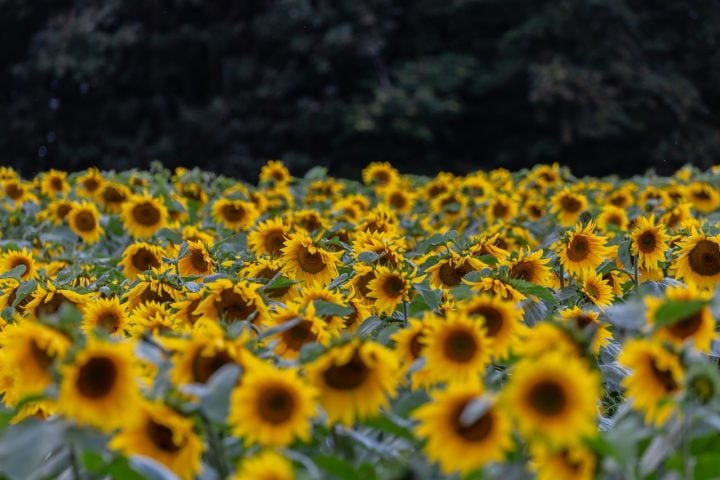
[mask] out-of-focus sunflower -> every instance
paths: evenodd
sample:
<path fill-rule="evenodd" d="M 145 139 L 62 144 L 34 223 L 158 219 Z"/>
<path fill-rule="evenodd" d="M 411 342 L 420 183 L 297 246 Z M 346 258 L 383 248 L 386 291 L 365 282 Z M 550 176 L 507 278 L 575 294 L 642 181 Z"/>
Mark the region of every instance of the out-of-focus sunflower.
<path fill-rule="evenodd" d="M 66 218 L 71 229 L 75 234 L 82 238 L 83 241 L 89 244 L 96 243 L 102 236 L 104 231 L 100 223 L 100 215 L 95 204 L 87 201 L 79 203 L 75 203 Z"/>
<path fill-rule="evenodd" d="M 196 310 L 197 313 L 217 321 L 222 320 L 229 323 L 252 318 L 252 323 L 258 325 L 264 324 L 268 316 L 267 306 L 258 291 L 263 285 L 246 281 L 233 282 L 228 279 L 222 278 L 207 285 L 208 295 L 201 301 Z"/>
<path fill-rule="evenodd" d="M 569 274 L 576 276 L 581 276 L 584 271 L 589 270 L 595 271 L 600 264 L 609 256 L 610 251 L 606 245 L 607 238 L 594 233 L 595 226 L 593 222 L 589 222 L 586 226 L 578 225 L 570 232 L 565 240 L 560 242 L 557 248 L 557 253 L 562 265 Z"/>
<path fill-rule="evenodd" d="M 377 187 L 381 189 L 396 183 L 399 177 L 399 172 L 387 162 L 372 162 L 362 170 L 362 179 L 365 184 Z"/>
<path fill-rule="evenodd" d="M 410 319 L 408 326 L 397 331 L 391 338 L 395 345 L 395 351 L 400 361 L 401 366 L 406 370 L 419 358 L 423 356 L 424 346 L 422 339 L 424 335 L 430 331 L 428 323 L 417 319 Z"/>
<path fill-rule="evenodd" d="M 556 193 L 550 200 L 552 206 L 550 211 L 557 216 L 560 225 L 564 227 L 569 227 L 575 224 L 580 214 L 588 208 L 588 201 L 586 196 L 572 191 L 566 188 Z"/>
<path fill-rule="evenodd" d="M 10 209 L 16 209 L 26 202 L 36 202 L 37 199 L 31 190 L 31 185 L 26 182 L 23 182 L 19 180 L 8 180 L 3 182 L 2 183 L 2 190 L 6 199 L 11 201 L 11 204 L 5 205 Z"/>
<path fill-rule="evenodd" d="M 399 271 L 393 271 L 386 267 L 380 266 L 375 270 L 375 278 L 369 281 L 367 286 L 369 291 L 368 297 L 375 300 L 375 304 L 371 307 L 380 314 L 385 315 L 391 315 L 400 303 L 410 301 L 410 295 L 414 280 L 410 274 Z"/>
<path fill-rule="evenodd" d="M 51 169 L 44 173 L 41 182 L 41 192 L 48 197 L 65 196 L 70 191 L 70 186 L 67 181 L 67 172 Z"/>
<path fill-rule="evenodd" d="M 588 368 L 582 360 L 564 355 L 559 352 L 551 352 L 536 359 L 522 361 L 517 364 L 504 390 L 502 403 L 513 417 L 519 430 L 528 441 L 532 441 L 542 439 L 553 445 L 575 445 L 581 438 L 594 435 L 596 431 L 595 423 L 600 389 L 600 379 L 598 374 Z"/>
<path fill-rule="evenodd" d="M 270 182 L 276 185 L 284 185 L 290 182 L 292 178 L 289 171 L 280 160 L 269 160 L 261 169 L 259 175 L 259 180 L 262 182 Z"/>
<path fill-rule="evenodd" d="M 686 342 L 690 342 L 698 349 L 706 353 L 710 353 L 711 343 L 717 336 L 715 329 L 715 322 L 709 304 L 713 292 L 697 290 L 694 286 L 670 286 L 666 289 L 664 298 L 645 297 L 646 317 L 649 324 L 655 328 L 654 336 L 660 340 L 667 340 L 679 346 Z M 656 319 L 657 313 L 666 302 L 693 302 L 698 301 L 707 303 L 694 313 L 688 315 L 675 321 L 671 324 L 658 326 Z"/>
<path fill-rule="evenodd" d="M 597 225 L 600 231 L 611 232 L 612 230 L 611 226 L 615 228 L 618 232 L 624 232 L 628 226 L 629 220 L 625 209 L 609 204 L 603 206 L 601 211 L 597 218 Z"/>
<path fill-rule="evenodd" d="M 109 334 L 122 336 L 129 320 L 125 305 L 121 303 L 119 297 L 112 297 L 108 298 L 99 298 L 87 304 L 83 311 L 83 319 L 81 327 L 88 337 L 97 330 L 101 330 Z"/>
<path fill-rule="evenodd" d="M 474 297 L 469 301 L 459 305 L 459 310 L 470 318 L 477 319 L 483 324 L 485 335 L 492 341 L 491 350 L 493 358 L 501 360 L 507 358 L 518 334 L 518 326 L 522 324 L 523 310 L 512 301 L 504 300 L 496 296 L 483 294 Z"/>
<path fill-rule="evenodd" d="M 283 248 L 281 260 L 285 263 L 283 271 L 290 279 L 327 284 L 338 275 L 339 252 L 331 252 L 316 245 L 307 233 L 299 232 L 290 235 Z"/>
<path fill-rule="evenodd" d="M 580 347 L 568 331 L 553 323 L 547 321 L 538 323 L 532 327 L 528 327 L 523 324 L 519 325 L 517 340 L 513 346 L 513 352 L 519 356 L 524 358 L 535 359 L 540 357 L 547 353 L 549 344 L 553 346 L 553 350 L 569 357 L 581 357 L 581 351 Z"/>
<path fill-rule="evenodd" d="M 146 333 L 151 333 L 157 335 L 179 330 L 183 328 L 189 329 L 190 325 L 181 325 L 178 318 L 165 303 L 153 301 L 147 301 L 141 303 L 134 307 L 130 313 L 129 318 L 127 332 L 132 336 L 140 336 Z"/>
<path fill-rule="evenodd" d="M 407 246 L 405 239 L 396 235 L 376 232 L 365 232 L 361 231 L 356 233 L 352 243 L 352 255 L 356 259 L 365 252 L 372 252 L 377 254 L 378 258 L 374 263 L 385 266 L 392 267 L 397 267 L 402 263 Z"/>
<path fill-rule="evenodd" d="M 59 199 L 55 199 L 49 202 L 46 208 L 44 218 L 49 218 L 54 225 L 61 225 L 64 220 L 65 220 L 72 209 L 73 205 L 73 201 L 61 198 Z"/>
<path fill-rule="evenodd" d="M 507 222 L 514 218 L 517 214 L 519 209 L 517 201 L 509 195 L 503 194 L 498 194 L 491 198 L 486 211 L 487 222 L 491 225 L 497 222 Z"/>
<path fill-rule="evenodd" d="M 48 281 L 44 287 L 40 286 L 32 293 L 30 301 L 26 305 L 24 309 L 26 313 L 31 313 L 37 317 L 49 316 L 57 313 L 63 305 L 70 305 L 82 311 L 91 298 L 87 295 L 81 294 L 71 289 L 58 289 L 55 285 Z"/>
<path fill-rule="evenodd" d="M 189 480 L 195 478 L 202 468 L 201 463 L 201 455 L 204 448 L 203 443 L 199 436 L 194 432 L 192 420 L 185 417 L 160 402 L 143 402 L 142 406 L 138 408 L 139 414 L 134 416 L 129 422 L 122 424 L 120 431 L 110 440 L 109 447 L 128 455 L 140 455 L 154 459 L 166 467 L 182 479 Z"/>
<path fill-rule="evenodd" d="M 684 202 L 676 205 L 669 209 L 660 217 L 660 221 L 667 226 L 668 229 L 675 230 L 684 223 L 690 220 L 694 220 L 691 210 L 691 203 Z"/>
<path fill-rule="evenodd" d="M 0 273 L 6 273 L 21 265 L 25 266 L 24 272 L 20 274 L 20 279 L 24 281 L 33 278 L 36 273 L 36 265 L 33 254 L 25 248 L 20 249 L 22 250 L 10 250 L 0 255 Z"/>
<path fill-rule="evenodd" d="M 712 289 L 720 280 L 720 235 L 709 236 L 702 231 L 693 230 L 690 236 L 678 242 L 679 255 L 674 259 L 672 266 L 678 279 L 682 280 L 701 289 Z"/>
<path fill-rule="evenodd" d="M 269 281 L 282 271 L 284 264 L 280 258 L 270 257 L 259 257 L 253 261 L 246 263 L 241 272 L 241 277 L 251 279 L 265 279 Z M 293 284 L 289 285 L 285 285 L 267 289 L 267 285 L 263 287 L 262 291 L 265 296 L 271 299 L 286 302 L 296 297 L 298 289 L 297 284 Z"/>
<path fill-rule="evenodd" d="M 486 292 L 503 300 L 518 302 L 526 298 L 527 297 L 508 283 L 500 279 L 489 277 L 485 277 L 477 281 L 470 281 L 464 278 L 463 283 L 471 286 L 476 290 L 482 292 Z"/>
<path fill-rule="evenodd" d="M 591 270 L 587 270 L 582 274 L 580 288 L 586 299 L 602 309 L 609 307 L 612 303 L 614 298 L 612 288 L 609 286 L 608 281 L 603 279 L 601 275 Z"/>
<path fill-rule="evenodd" d="M 226 198 L 219 198 L 213 203 L 212 210 L 212 216 L 216 223 L 223 225 L 227 229 L 237 232 L 248 228 L 253 225 L 259 214 L 254 204 L 251 202 L 240 200 L 233 200 Z"/>
<path fill-rule="evenodd" d="M 133 343 L 126 341 L 119 343 L 103 342 L 91 339 L 85 348 L 78 353 L 71 362 L 61 368 L 62 381 L 60 385 L 58 403 L 59 408 L 64 415 L 83 425 L 91 425 L 103 431 L 108 431 L 129 421 L 138 413 L 139 391 L 133 369 Z"/>
<path fill-rule="evenodd" d="M 224 338 L 222 329 L 213 323 L 206 323 L 208 328 L 204 330 L 194 330 L 189 338 L 179 339 L 173 343 L 173 367 L 170 378 L 177 385 L 182 385 L 194 383 L 205 383 L 222 367 L 228 364 L 237 364 L 245 371 L 250 371 L 257 362 L 248 351 L 244 349 L 238 340 L 232 340 Z"/>
<path fill-rule="evenodd" d="M 470 253 L 474 255 L 490 255 L 498 259 L 504 258 L 510 255 L 510 253 L 502 243 L 501 237 L 499 233 L 493 233 L 491 234 L 486 234 L 470 237 L 472 244 L 470 248 Z"/>
<path fill-rule="evenodd" d="M 123 203 L 121 217 L 125 228 L 133 238 L 145 238 L 150 237 L 167 224 L 169 217 L 168 211 L 163 202 L 146 193 L 141 195 L 134 195 L 129 199 Z"/>
<path fill-rule="evenodd" d="M 182 293 L 176 285 L 168 283 L 167 279 L 163 277 L 165 271 L 158 269 L 152 269 L 149 274 L 141 274 L 137 276 L 138 283 L 122 296 L 127 299 L 129 311 L 134 309 L 139 305 L 151 301 L 163 304 L 170 302 L 175 302 L 181 298 Z"/>
<path fill-rule="evenodd" d="M 100 205 L 109 213 L 117 214 L 121 213 L 123 204 L 131 197 L 132 193 L 128 187 L 122 184 L 114 182 L 105 182 L 97 191 L 95 198 Z"/>
<path fill-rule="evenodd" d="M 554 447 L 538 442 L 531 446 L 532 469 L 537 473 L 537 480 L 592 480 L 596 478 L 596 466 L 597 460 L 595 454 L 585 446 L 575 445 L 571 447 Z"/>
<path fill-rule="evenodd" d="M 592 335 L 592 342 L 591 347 L 594 354 L 597 355 L 601 348 L 608 345 L 612 336 L 607 324 L 599 320 L 599 312 L 581 309 L 578 305 L 574 307 L 560 311 L 560 318 L 567 323 L 571 324 L 581 332 L 590 332 Z"/>
<path fill-rule="evenodd" d="M 228 421 L 234 434 L 244 439 L 246 444 L 259 444 L 265 446 L 287 446 L 295 440 L 309 441 L 312 428 L 311 421 L 316 413 L 317 390 L 303 381 L 295 369 L 280 369 L 266 364 L 262 364 L 243 376 L 241 384 L 234 389 L 231 395 Z"/>
<path fill-rule="evenodd" d="M 282 249 L 285 245 L 286 236 L 290 233 L 290 226 L 286 224 L 279 218 L 273 218 L 260 223 L 248 234 L 247 241 L 248 246 L 256 255 L 261 256 L 268 255 L 276 257 L 282 255 Z"/>
<path fill-rule="evenodd" d="M 186 255 L 178 259 L 178 270 L 181 276 L 203 276 L 208 275 L 214 272 L 214 263 L 207 248 L 202 242 L 188 241 L 188 250 Z"/>
<path fill-rule="evenodd" d="M 430 275 L 429 279 L 430 285 L 436 288 L 451 288 L 460 284 L 464 276 L 468 273 L 482 269 L 486 266 L 483 262 L 467 254 L 461 255 L 456 252 L 451 250 L 449 256 L 440 259 L 433 265 L 424 271 Z"/>
<path fill-rule="evenodd" d="M 315 305 L 311 302 L 303 306 L 293 302 L 284 308 L 279 308 L 271 314 L 270 319 L 267 323 L 269 328 L 279 327 L 288 322 L 299 322 L 295 326 L 288 328 L 274 336 L 278 342 L 274 350 L 283 358 L 294 359 L 298 356 L 302 347 L 306 344 L 313 342 L 323 345 L 327 345 L 333 337 L 339 336 L 340 332 L 338 327 L 332 325 L 315 315 Z"/>
<path fill-rule="evenodd" d="M 418 436 L 427 440 L 424 449 L 429 458 L 439 463 L 442 471 L 447 475 L 454 472 L 465 473 L 478 469 L 488 463 L 502 461 L 512 446 L 511 422 L 491 397 L 482 395 L 482 389 L 478 384 L 450 386 L 447 390 L 433 393 L 430 402 L 417 409 L 412 415 L 420 422 L 416 429 Z M 475 413 L 478 408 L 481 413 Z"/>
<path fill-rule="evenodd" d="M 693 207 L 701 213 L 708 214 L 716 210 L 720 204 L 720 194 L 716 187 L 708 183 L 702 182 L 694 182 L 686 187 L 685 194 L 688 201 L 692 203 Z"/>
<path fill-rule="evenodd" d="M 396 185 L 389 188 L 384 192 L 383 197 L 384 201 L 392 208 L 399 213 L 406 214 L 411 213 L 415 200 L 415 195 L 409 187 L 401 185 Z"/>
<path fill-rule="evenodd" d="M 123 274 L 129 279 L 135 279 L 140 274 L 154 268 L 159 268 L 162 264 L 162 258 L 165 253 L 163 247 L 144 242 L 136 242 L 131 244 L 124 250 L 120 264 L 123 268 Z"/>
<path fill-rule="evenodd" d="M 631 239 L 631 253 L 638 256 L 638 262 L 639 266 L 649 269 L 657 268 L 659 263 L 665 261 L 665 255 L 669 247 L 668 244 L 669 237 L 666 233 L 664 225 L 660 224 L 656 225 L 654 215 L 648 217 L 641 217 L 635 220 L 635 227 L 630 235 Z"/>
<path fill-rule="evenodd" d="M 306 366 L 306 373 L 310 383 L 320 390 L 319 400 L 327 414 L 329 424 L 338 422 L 349 426 L 356 419 L 368 418 L 377 415 L 381 408 L 387 407 L 390 398 L 395 395 L 398 381 L 399 363 L 392 351 L 377 343 L 355 339 L 342 345 L 335 346 Z"/>
<path fill-rule="evenodd" d="M 285 457 L 271 450 L 264 450 L 252 457 L 244 458 L 239 464 L 236 473 L 229 480 L 295 480 L 295 476 L 292 462 Z"/>
<path fill-rule="evenodd" d="M 78 193 L 82 196 L 90 198 L 98 191 L 105 182 L 105 180 L 99 169 L 93 167 L 87 170 L 81 175 L 76 178 L 75 182 L 78 186 Z"/>
<path fill-rule="evenodd" d="M 300 296 L 295 300 L 302 308 L 318 300 L 341 305 L 344 304 L 343 296 L 338 292 L 325 289 L 322 285 L 316 283 L 303 286 L 300 291 Z M 328 326 L 332 330 L 338 332 L 343 329 L 345 322 L 342 316 L 334 315 L 324 315 L 320 317 Z"/>
<path fill-rule="evenodd" d="M 658 425 L 665 423 L 675 409 L 677 398 L 682 389 L 684 374 L 684 370 L 677 355 L 667 350 L 660 344 L 651 340 L 637 339 L 626 341 L 617 361 L 631 370 L 630 374 L 622 380 L 622 384 L 626 391 L 627 398 L 632 400 L 632 406 L 644 414 L 645 422 Z"/>

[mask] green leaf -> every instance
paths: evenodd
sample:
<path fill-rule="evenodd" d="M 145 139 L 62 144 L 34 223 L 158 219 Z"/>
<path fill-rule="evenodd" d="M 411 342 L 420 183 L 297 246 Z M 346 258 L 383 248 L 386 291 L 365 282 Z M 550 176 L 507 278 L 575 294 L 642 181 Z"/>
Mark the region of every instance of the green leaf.
<path fill-rule="evenodd" d="M 415 290 L 420 294 L 427 305 L 429 309 L 434 310 L 438 308 L 442 300 L 442 291 L 431 288 L 427 282 L 423 282 L 414 286 Z"/>
<path fill-rule="evenodd" d="M 329 474 L 334 478 L 345 480 L 365 480 L 356 471 L 356 469 L 349 463 L 336 456 L 330 455 L 317 455 L 312 458 L 315 464 L 324 471 Z"/>
<path fill-rule="evenodd" d="M 263 290 L 267 290 L 280 289 L 287 288 L 293 285 L 297 282 L 290 279 L 279 274 L 273 277 L 263 288 Z"/>
<path fill-rule="evenodd" d="M 514 287 L 517 290 L 525 295 L 534 296 L 545 300 L 553 305 L 557 305 L 557 301 L 549 288 L 520 279 L 507 279 L 507 283 Z"/>
<path fill-rule="evenodd" d="M 300 363 L 307 363 L 312 361 L 320 356 L 325 351 L 325 347 L 320 344 L 315 342 L 311 342 L 306 344 L 302 346 L 300 350 L 298 359 Z"/>
<path fill-rule="evenodd" d="M 394 422 L 385 416 L 379 416 L 362 422 L 364 425 L 389 434 L 412 441 L 413 443 L 416 439 L 414 433 L 410 430 Z"/>
<path fill-rule="evenodd" d="M 37 285 L 37 280 L 29 280 L 21 283 L 16 292 L 15 298 L 12 304 L 12 307 L 16 307 L 21 302 L 31 293 L 36 289 Z"/>
<path fill-rule="evenodd" d="M 15 278 L 13 279 L 19 280 L 21 276 L 26 272 L 27 266 L 23 264 L 19 264 L 10 270 L 0 275 L 0 279 L 11 278 Z"/>
<path fill-rule="evenodd" d="M 366 251 L 361 253 L 357 256 L 358 261 L 368 264 L 372 263 L 376 261 L 381 257 L 378 253 L 371 251 Z"/>
<path fill-rule="evenodd" d="M 200 407 L 204 414 L 211 420 L 217 423 L 224 423 L 228 415 L 230 394 L 236 383 L 241 371 L 240 367 L 235 364 L 226 364 L 213 374 L 207 383 L 207 390 L 203 395 L 200 402 Z"/>
<path fill-rule="evenodd" d="M 708 303 L 706 300 L 666 300 L 659 308 L 656 312 L 654 322 L 657 327 L 661 327 L 671 325 L 688 318 L 702 310 Z"/>
<path fill-rule="evenodd" d="M 314 304 L 317 316 L 321 317 L 334 316 L 342 317 L 350 314 L 354 312 L 352 308 L 342 305 L 331 302 L 320 300 L 315 300 Z"/>

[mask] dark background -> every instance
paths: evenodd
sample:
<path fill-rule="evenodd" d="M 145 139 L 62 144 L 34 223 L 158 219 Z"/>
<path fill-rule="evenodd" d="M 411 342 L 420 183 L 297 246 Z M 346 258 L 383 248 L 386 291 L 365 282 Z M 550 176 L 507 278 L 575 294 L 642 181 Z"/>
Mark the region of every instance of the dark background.
<path fill-rule="evenodd" d="M 122 170 L 158 159 L 167 165 L 198 166 L 253 181 L 265 160 L 281 157 L 296 175 L 315 165 L 327 165 L 333 174 L 358 178 L 359 169 L 371 161 L 388 160 L 405 172 L 432 173 L 442 169 L 458 172 L 502 166 L 512 169 L 552 160 L 571 166 L 575 174 L 633 174 L 651 168 L 665 174 L 688 162 L 704 168 L 720 161 L 720 1 L 562 0 L 440 0 L 436 1 L 344 0 L 165 0 L 68 1 L 64 0 L 0 0 L 0 163 L 13 165 L 27 175 L 52 167 L 74 170 L 95 166 Z"/>

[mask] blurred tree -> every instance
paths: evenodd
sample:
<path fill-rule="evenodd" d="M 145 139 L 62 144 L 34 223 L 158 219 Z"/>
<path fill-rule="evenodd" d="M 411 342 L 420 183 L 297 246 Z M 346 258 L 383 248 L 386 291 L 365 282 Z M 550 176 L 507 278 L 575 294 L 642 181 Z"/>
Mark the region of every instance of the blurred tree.
<path fill-rule="evenodd" d="M 720 149 L 720 4 L 715 0 L 652 2 L 645 0 L 402 0 L 261 0 L 231 1 L 169 0 L 149 2 L 137 0 L 0 0 L 0 126 L 0 158 L 29 174 L 51 166 L 77 169 L 94 165 L 122 170 L 158 158 L 168 165 L 198 165 L 254 181 L 259 165 L 269 158 L 283 158 L 297 174 L 315 164 L 327 165 L 334 174 L 357 176 L 357 169 L 370 161 L 388 159 L 405 171 L 429 173 L 442 169 L 459 171 L 500 166 L 514 169 L 538 162 L 562 161 L 580 174 L 633 173 L 652 167 L 667 172 L 689 161 L 703 167 L 716 163 Z"/>

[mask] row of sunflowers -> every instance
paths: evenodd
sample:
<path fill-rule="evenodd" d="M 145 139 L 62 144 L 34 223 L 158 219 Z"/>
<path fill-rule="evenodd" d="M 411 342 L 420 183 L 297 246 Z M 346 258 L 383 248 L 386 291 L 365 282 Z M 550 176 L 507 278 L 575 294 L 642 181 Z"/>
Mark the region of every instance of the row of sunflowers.
<path fill-rule="evenodd" d="M 372 163 L 363 170 L 362 182 L 333 178 L 319 167 L 296 179 L 279 160 L 263 166 L 256 186 L 196 169 L 169 171 L 156 163 L 147 171 L 69 173 L 50 169 L 27 181 L 10 168 L 0 167 L 0 473 L 10 479 L 44 478 L 361 479 L 463 478 L 468 479 L 715 478 L 720 470 L 720 377 L 715 319 L 720 311 L 714 287 L 720 280 L 720 179 L 718 170 L 703 172 L 686 166 L 671 177 L 579 178 L 555 164 L 512 173 L 502 169 L 459 176 L 441 172 L 434 179 L 402 174 L 387 163 Z"/>

